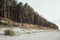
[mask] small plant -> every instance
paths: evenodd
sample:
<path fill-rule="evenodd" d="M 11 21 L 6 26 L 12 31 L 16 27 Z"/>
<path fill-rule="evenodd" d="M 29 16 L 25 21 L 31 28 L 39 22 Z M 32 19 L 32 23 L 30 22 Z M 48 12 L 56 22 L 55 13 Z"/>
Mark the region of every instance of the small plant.
<path fill-rule="evenodd" d="M 1 25 L 0 28 L 1 29 L 2 29 Z"/>
<path fill-rule="evenodd" d="M 29 32 L 27 32 L 27 34 L 32 34 Z"/>
<path fill-rule="evenodd" d="M 5 35 L 13 36 L 17 34 L 12 30 L 5 30 Z"/>

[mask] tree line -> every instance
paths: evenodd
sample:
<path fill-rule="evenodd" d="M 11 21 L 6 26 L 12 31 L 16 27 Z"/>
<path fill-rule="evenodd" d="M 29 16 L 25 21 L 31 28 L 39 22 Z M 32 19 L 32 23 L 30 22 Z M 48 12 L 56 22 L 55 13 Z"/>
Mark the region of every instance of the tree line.
<path fill-rule="evenodd" d="M 57 25 L 53 23 L 48 21 L 48 20 L 45 19 L 45 18 L 39 15 L 36 11 L 34 11 L 34 9 L 30 5 L 28 5 L 28 3 L 23 4 L 22 2 L 18 3 L 15 0 L 12 2 L 12 5 L 7 5 L 7 8 L 6 8 L 8 11 L 7 11 L 8 13 L 4 15 L 7 15 L 7 18 L 13 21 L 18 22 L 18 23 L 28 23 L 28 24 L 36 24 L 36 25 L 44 26 L 44 27 L 50 27 L 50 28 L 58 29 Z M 2 2 L 5 3 L 1 0 Z M 9 1 L 7 1 L 8 3 Z M 2 5 L 3 5 L 3 4 Z M 5 6 L 6 6 L 6 5 Z M 1 8 L 1 7 L 0 8 Z M 7 8 L 8 8 L 8 9 Z"/>

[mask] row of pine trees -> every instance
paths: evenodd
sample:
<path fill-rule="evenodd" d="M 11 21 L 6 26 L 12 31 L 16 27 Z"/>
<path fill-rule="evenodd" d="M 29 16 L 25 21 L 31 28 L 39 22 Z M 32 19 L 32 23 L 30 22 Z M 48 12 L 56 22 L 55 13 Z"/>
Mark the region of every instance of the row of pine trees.
<path fill-rule="evenodd" d="M 57 25 L 56 25 L 53 23 L 48 21 L 43 17 L 41 16 L 35 11 L 34 10 L 32 7 L 29 7 L 31 6 L 26 3 L 25 4 L 21 3 L 23 2 L 17 3 L 17 1 L 15 1 L 11 4 L 13 5 L 9 7 L 9 11 L 11 11 L 11 14 L 8 13 L 10 17 L 9 19 L 11 19 L 13 21 L 20 22 L 18 23 L 23 23 L 34 24 L 42 26 L 49 27 L 56 29 L 58 29 Z"/>

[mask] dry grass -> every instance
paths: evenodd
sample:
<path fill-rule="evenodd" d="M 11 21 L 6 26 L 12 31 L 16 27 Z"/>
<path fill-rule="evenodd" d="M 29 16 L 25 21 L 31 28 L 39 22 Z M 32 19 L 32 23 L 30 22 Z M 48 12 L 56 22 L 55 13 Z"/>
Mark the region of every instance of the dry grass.
<path fill-rule="evenodd" d="M 45 27 L 37 25 L 24 23 L 19 23 L 12 21 L 8 19 L 5 19 L 0 17 L 0 23 L 3 23 L 5 27 L 6 24 L 6 26 L 15 27 L 27 28 L 28 28 L 31 29 L 29 28 L 38 29 L 51 29 L 49 27 Z M 2 24 L 2 26 L 3 26 L 3 25 Z"/>
<path fill-rule="evenodd" d="M 6 35 L 13 36 L 17 34 L 12 30 L 8 30 L 10 29 L 6 30 L 5 29 L 5 34 L 3 35 Z"/>

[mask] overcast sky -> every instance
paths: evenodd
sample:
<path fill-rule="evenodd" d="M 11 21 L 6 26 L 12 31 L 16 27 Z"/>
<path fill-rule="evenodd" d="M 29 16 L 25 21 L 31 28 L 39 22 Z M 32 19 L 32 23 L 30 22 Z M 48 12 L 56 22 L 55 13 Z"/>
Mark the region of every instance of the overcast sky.
<path fill-rule="evenodd" d="M 37 10 L 37 12 L 48 20 L 58 25 L 59 26 L 60 26 L 60 0 L 18 0 L 18 2 L 27 3 L 32 7 L 33 7 L 36 12 Z M 59 28 L 60 28 L 60 27 L 59 27 Z"/>

